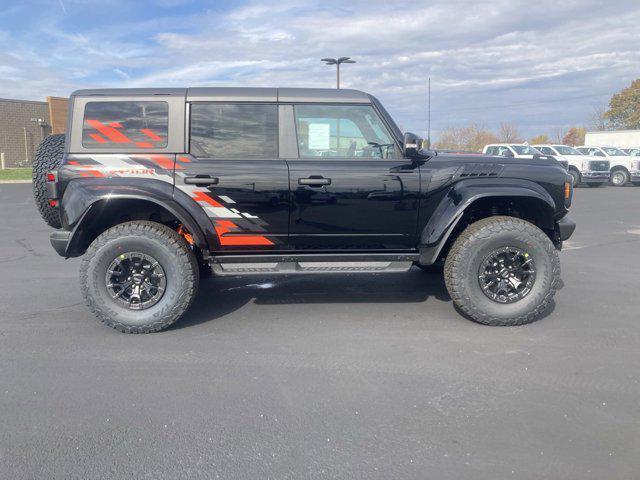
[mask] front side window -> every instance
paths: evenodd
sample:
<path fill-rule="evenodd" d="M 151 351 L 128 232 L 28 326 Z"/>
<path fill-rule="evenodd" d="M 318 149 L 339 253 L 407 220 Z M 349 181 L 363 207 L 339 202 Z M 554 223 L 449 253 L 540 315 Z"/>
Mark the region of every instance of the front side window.
<path fill-rule="evenodd" d="M 511 148 L 517 152 L 517 154 L 522 155 L 539 155 L 540 153 L 539 151 L 532 147 L 528 145 L 511 145 Z"/>
<path fill-rule="evenodd" d="M 113 102 L 88 102 L 85 107 L 83 122 L 82 145 L 86 148 L 127 148 L 144 149 L 163 148 L 167 146 L 168 126 L 168 102 L 147 101 L 115 101 Z"/>
<path fill-rule="evenodd" d="M 536 147 L 540 152 L 546 155 L 554 155 L 556 154 L 551 148 L 547 147 Z"/>
<path fill-rule="evenodd" d="M 602 157 L 605 157 L 605 154 L 597 148 L 583 147 L 578 149 L 586 155 Z"/>
<path fill-rule="evenodd" d="M 513 153 L 508 147 L 504 146 L 501 146 L 497 147 L 497 155 L 500 156 L 513 156 Z"/>
<path fill-rule="evenodd" d="M 582 155 L 582 153 L 574 148 L 569 146 L 558 145 L 553 147 L 562 155 Z"/>
<path fill-rule="evenodd" d="M 627 156 L 627 154 L 619 149 L 614 147 L 603 147 L 603 149 L 608 155 L 613 156 Z"/>
<path fill-rule="evenodd" d="M 354 158 L 399 158 L 399 153 L 393 138 L 372 107 L 363 105 L 298 105 L 294 107 L 295 113 L 299 154 L 301 158 L 329 157 Z"/>
<path fill-rule="evenodd" d="M 190 152 L 197 157 L 224 159 L 276 159 L 278 155 L 278 115 L 277 106 L 272 104 L 232 104 L 210 103 L 193 103 L 191 107 Z"/>

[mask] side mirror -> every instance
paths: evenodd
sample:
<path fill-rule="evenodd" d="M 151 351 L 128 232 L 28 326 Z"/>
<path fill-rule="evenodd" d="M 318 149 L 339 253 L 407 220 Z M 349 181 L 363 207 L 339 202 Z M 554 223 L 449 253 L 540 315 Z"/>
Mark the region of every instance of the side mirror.
<path fill-rule="evenodd" d="M 421 153 L 423 143 L 423 139 L 416 135 L 410 132 L 405 132 L 404 138 L 403 153 L 405 157 L 409 158 L 424 157 L 426 152 Z"/>

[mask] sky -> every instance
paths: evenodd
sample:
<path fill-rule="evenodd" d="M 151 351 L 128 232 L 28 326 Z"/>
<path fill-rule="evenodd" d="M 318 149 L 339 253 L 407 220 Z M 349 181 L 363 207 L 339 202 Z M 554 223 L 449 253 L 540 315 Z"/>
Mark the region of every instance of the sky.
<path fill-rule="evenodd" d="M 68 96 L 74 89 L 109 87 L 261 86 L 272 87 L 335 87 L 335 69 L 320 62 L 323 57 L 351 56 L 357 63 L 343 66 L 341 87 L 367 91 L 380 99 L 403 130 L 427 135 L 427 79 L 431 77 L 431 130 L 434 140 L 442 129 L 476 122 L 496 131 L 502 122 L 515 123 L 526 138 L 543 133 L 553 136 L 573 125 L 589 124 L 594 112 L 606 106 L 611 95 L 640 77 L 640 0 L 538 0 L 380 1 L 292 0 L 266 1 L 128 0 L 0 0 L 0 97 L 41 100 L 48 96 Z"/>

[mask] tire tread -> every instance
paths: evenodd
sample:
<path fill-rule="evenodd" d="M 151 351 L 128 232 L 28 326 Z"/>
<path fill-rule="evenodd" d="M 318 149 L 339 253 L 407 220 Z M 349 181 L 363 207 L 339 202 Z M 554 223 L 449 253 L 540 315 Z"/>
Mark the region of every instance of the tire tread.
<path fill-rule="evenodd" d="M 558 254 L 554 246 L 545 233 L 529 222 L 515 217 L 503 216 L 494 216 L 477 221 L 466 228 L 455 241 L 445 261 L 444 274 L 445 285 L 453 301 L 460 310 L 475 321 L 483 324 L 495 326 L 511 326 L 527 324 L 537 319 L 550 305 L 559 285 L 560 279 L 560 263 Z M 464 279 L 461 273 L 461 262 L 471 244 L 479 240 L 485 240 L 505 230 L 537 236 L 545 245 L 545 249 L 550 257 L 552 266 L 551 279 L 551 286 L 535 309 L 522 315 L 506 319 L 485 313 L 477 308 L 466 293 L 463 284 Z"/>
<path fill-rule="evenodd" d="M 59 213 L 57 209 L 51 207 L 48 202 L 46 187 L 46 176 L 48 172 L 58 167 L 61 163 L 64 155 L 65 134 L 54 134 L 48 136 L 42 141 L 37 150 L 33 160 L 32 171 L 32 182 L 34 199 L 40 214 L 47 224 L 54 228 L 61 228 L 61 223 Z"/>
<path fill-rule="evenodd" d="M 192 303 L 198 289 L 199 279 L 196 256 L 181 236 L 167 226 L 152 221 L 132 221 L 116 225 L 107 230 L 97 237 L 91 244 L 83 257 L 80 269 L 80 282 L 82 294 L 90 310 L 102 323 L 123 333 L 131 333 L 136 334 L 157 332 L 166 328 L 179 319 L 186 311 Z M 111 318 L 106 313 L 97 297 L 90 294 L 88 272 L 90 260 L 109 242 L 125 236 L 155 237 L 174 250 L 179 262 L 190 265 L 189 274 L 180 290 L 180 298 L 169 311 L 158 320 L 144 325 L 136 326 L 126 325 Z"/>

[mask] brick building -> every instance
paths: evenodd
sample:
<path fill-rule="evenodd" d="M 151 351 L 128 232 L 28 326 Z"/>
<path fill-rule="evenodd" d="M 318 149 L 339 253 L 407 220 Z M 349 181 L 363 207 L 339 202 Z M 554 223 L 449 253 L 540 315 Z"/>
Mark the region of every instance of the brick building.
<path fill-rule="evenodd" d="M 43 138 L 52 133 L 64 133 L 66 128 L 67 106 L 68 99 L 56 97 L 48 97 L 46 102 L 8 99 L 0 99 L 0 160 L 4 158 L 4 167 L 30 166 L 36 149 Z"/>

